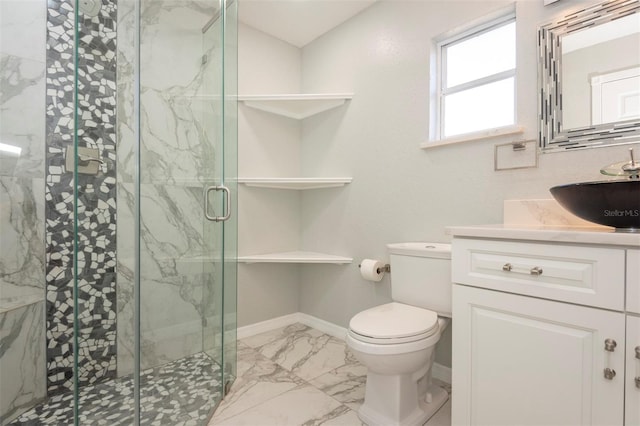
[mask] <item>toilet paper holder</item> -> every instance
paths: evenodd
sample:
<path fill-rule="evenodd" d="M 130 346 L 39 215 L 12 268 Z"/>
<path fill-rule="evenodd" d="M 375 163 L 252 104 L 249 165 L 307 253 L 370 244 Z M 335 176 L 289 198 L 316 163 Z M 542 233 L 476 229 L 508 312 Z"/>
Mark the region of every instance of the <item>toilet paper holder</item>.
<path fill-rule="evenodd" d="M 390 264 L 386 264 L 381 268 L 377 268 L 376 272 L 379 274 L 383 272 L 386 273 L 390 273 Z M 361 268 L 361 264 L 358 264 L 358 268 Z"/>

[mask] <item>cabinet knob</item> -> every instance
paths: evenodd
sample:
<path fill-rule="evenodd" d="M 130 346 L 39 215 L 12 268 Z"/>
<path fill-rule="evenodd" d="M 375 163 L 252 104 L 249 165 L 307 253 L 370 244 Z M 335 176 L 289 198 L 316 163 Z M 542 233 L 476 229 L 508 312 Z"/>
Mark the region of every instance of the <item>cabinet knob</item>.
<path fill-rule="evenodd" d="M 508 263 L 507 263 L 503 265 L 502 270 L 506 272 L 509 272 L 513 269 L 512 264 Z"/>
<path fill-rule="evenodd" d="M 537 276 L 542 275 L 543 271 L 544 270 L 540 267 L 536 267 L 538 266 L 531 268 L 530 273 L 532 275 Z"/>
<path fill-rule="evenodd" d="M 640 359 L 640 346 L 636 346 L 635 349 L 635 357 L 636 359 Z"/>
<path fill-rule="evenodd" d="M 617 343 L 615 340 L 608 338 L 605 341 L 605 350 L 609 352 L 614 352 L 615 349 L 617 345 Z"/>
<path fill-rule="evenodd" d="M 604 369 L 604 375 L 605 379 L 610 380 L 612 380 L 616 375 L 616 371 L 608 367 Z"/>

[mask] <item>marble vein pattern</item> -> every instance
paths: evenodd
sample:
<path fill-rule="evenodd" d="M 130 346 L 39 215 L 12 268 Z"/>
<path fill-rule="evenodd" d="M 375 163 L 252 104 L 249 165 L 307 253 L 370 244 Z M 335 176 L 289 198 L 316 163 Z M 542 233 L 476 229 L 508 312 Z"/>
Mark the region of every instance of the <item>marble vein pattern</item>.
<path fill-rule="evenodd" d="M 140 393 L 141 409 L 140 424 L 154 426 L 168 425 L 195 426 L 204 424 L 211 411 L 221 398 L 221 367 L 203 352 L 162 366 L 144 370 L 141 375 L 141 389 Z M 93 385 L 88 385 L 80 389 L 79 402 L 79 423 L 83 425 L 127 426 L 133 424 L 134 408 L 134 393 L 133 379 L 130 375 Z M 73 424 L 73 392 L 67 392 L 50 397 L 46 402 L 22 414 L 8 425 L 50 425 Z"/>
<path fill-rule="evenodd" d="M 574 215 L 565 209 L 555 199 L 524 199 L 520 200 L 505 200 L 503 205 L 504 213 L 504 224 L 510 226 L 598 226 Z"/>
<path fill-rule="evenodd" d="M 39 301 L 25 305 L 0 313 L 0 424 L 3 425 L 45 397 L 45 378 L 44 317 L 44 303 L 41 296 Z"/>
<path fill-rule="evenodd" d="M 204 220 L 204 187 L 214 184 L 215 147 L 218 118 L 215 114 L 216 106 L 208 81 L 219 75 L 215 62 L 203 59 L 217 48 L 214 40 L 203 36 L 202 28 L 215 12 L 213 2 L 162 2 L 147 0 L 141 2 L 140 51 L 141 183 L 139 195 L 133 188 L 135 167 L 133 106 L 134 94 L 134 1 L 120 0 L 118 6 L 118 106 L 117 125 L 118 189 L 117 193 L 118 217 L 117 237 L 118 267 L 117 297 L 118 305 L 118 376 L 132 372 L 135 335 L 132 328 L 133 303 L 134 237 L 134 210 L 136 197 L 140 196 L 141 338 L 143 368 L 151 367 L 204 350 L 211 354 L 219 352 L 219 339 L 210 338 L 219 334 L 220 303 L 213 303 L 221 294 L 220 281 L 215 279 L 220 270 L 214 255 L 215 242 L 221 239 L 213 224 Z"/>
<path fill-rule="evenodd" d="M 44 246 L 44 164 L 45 106 L 43 101 L 45 89 L 45 35 L 46 9 L 42 1 L 26 0 L 2 0 L 0 4 L 0 96 L 0 142 L 10 149 L 0 151 L 0 423 L 4 424 L 43 398 L 45 394 L 44 294 L 45 283 Z"/>
<path fill-rule="evenodd" d="M 365 399 L 366 369 L 351 354 L 344 341 L 335 338 L 302 324 L 294 324 L 289 326 L 242 339 L 238 343 L 237 379 L 209 422 L 209 426 L 226 425 L 274 426 L 329 425 L 362 426 L 356 412 Z M 450 402 L 426 424 L 430 426 L 450 426 Z M 438 385 L 451 392 L 449 384 L 434 380 Z"/>

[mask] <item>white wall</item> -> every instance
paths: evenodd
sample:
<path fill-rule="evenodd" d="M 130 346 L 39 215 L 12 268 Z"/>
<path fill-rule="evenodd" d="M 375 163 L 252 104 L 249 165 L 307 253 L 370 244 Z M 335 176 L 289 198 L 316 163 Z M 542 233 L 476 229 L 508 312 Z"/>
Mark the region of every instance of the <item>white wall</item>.
<path fill-rule="evenodd" d="M 589 126 L 592 106 L 591 93 L 591 78 L 596 75 L 608 73 L 639 66 L 640 60 L 640 33 L 621 38 L 610 40 L 562 55 L 563 86 L 562 90 L 564 95 L 570 94 L 570 105 L 565 104 L 563 114 L 563 125 L 570 128 Z"/>
<path fill-rule="evenodd" d="M 444 228 L 449 225 L 501 223 L 503 200 L 517 198 L 551 198 L 548 188 L 557 184 L 600 179 L 599 170 L 602 165 L 626 159 L 628 146 L 542 155 L 537 169 L 494 172 L 493 151 L 495 143 L 509 142 L 516 137 L 503 137 L 423 150 L 418 147 L 428 136 L 431 41 L 433 37 L 492 11 L 511 5 L 508 1 L 396 1 L 380 2 L 303 48 L 300 59 L 302 92 L 354 92 L 354 98 L 345 106 L 304 120 L 299 154 L 302 174 L 310 176 L 353 176 L 353 183 L 342 188 L 307 191 L 297 200 L 279 203 L 300 213 L 300 219 L 290 219 L 301 231 L 300 243 L 304 248 L 355 257 L 352 265 L 241 266 L 239 280 L 239 325 L 250 324 L 277 312 L 294 309 L 344 327 L 357 311 L 390 301 L 389 276 L 376 285 L 360 278 L 357 264 L 363 258 L 387 259 L 386 243 L 418 240 L 440 242 L 451 241 Z M 525 126 L 525 139 L 537 139 L 536 31 L 538 26 L 565 12 L 594 2 L 565 0 L 543 8 L 542 1 L 517 1 L 518 70 L 518 123 Z M 266 199 L 246 210 L 245 202 L 253 202 L 247 188 L 241 195 L 240 251 L 249 244 L 277 244 L 278 235 L 265 231 L 264 239 L 252 242 L 253 232 L 247 234 L 247 226 L 270 208 Z M 247 85 L 244 66 L 255 66 L 254 48 L 246 34 L 248 27 L 240 27 L 240 94 Z M 267 167 L 252 160 L 245 164 L 246 149 L 242 127 L 251 124 L 242 121 L 243 110 L 240 106 L 240 175 L 244 164 Z M 450 365 L 450 335 L 445 335 L 436 358 L 441 364 Z M 264 81 L 255 76 L 252 90 L 273 93 L 282 82 Z M 259 276 L 257 267 L 288 274 L 286 284 L 277 277 Z M 266 58 L 260 65 L 266 73 L 273 66 L 286 66 L 283 61 L 273 65 Z M 285 243 L 293 237 L 282 232 Z M 252 150 L 260 150 L 251 142 Z"/>
<path fill-rule="evenodd" d="M 240 177 L 281 177 L 299 174 L 301 129 L 299 123 L 289 119 L 251 109 L 239 102 L 238 113 L 239 162 L 238 171 Z M 239 184 L 239 211 L 238 250 L 241 255 L 293 250 L 299 246 L 301 229 L 300 216 L 300 195 L 292 192 L 249 188 Z M 247 95 L 283 93 L 299 93 L 301 84 L 301 50 L 241 23 L 238 33 L 238 93 Z M 238 326 L 243 326 L 299 311 L 299 268 L 295 266 L 263 264 L 240 264 L 238 270 Z M 238 13 L 242 13 L 241 2 Z"/>
<path fill-rule="evenodd" d="M 355 179 L 352 184 L 339 191 L 312 191 L 303 195 L 303 245 L 353 256 L 357 261 L 346 267 L 313 266 L 302 269 L 300 311 L 344 327 L 357 311 L 390 300 L 389 276 L 377 285 L 365 281 L 359 276 L 357 264 L 362 258 L 371 257 L 387 260 L 386 243 L 417 240 L 440 242 L 451 241 L 444 228 L 449 225 L 502 223 L 502 200 L 517 198 L 551 198 L 548 188 L 557 184 L 600 179 L 600 166 L 626 159 L 628 146 L 542 155 L 537 169 L 494 172 L 493 145 L 514 140 L 511 136 L 422 150 L 417 146 L 428 139 L 430 44 L 433 37 L 511 3 L 503 1 L 394 1 L 378 3 L 303 49 L 303 91 L 355 92 L 348 107 L 306 120 L 303 131 L 303 167 L 309 174 L 350 175 Z M 537 107 L 536 28 L 566 10 L 588 3 L 566 0 L 544 8 L 541 1 L 517 1 L 518 54 L 517 61 L 518 123 L 525 126 L 525 139 L 537 139 Z M 450 365 L 447 348 L 443 346 L 437 362 Z"/>

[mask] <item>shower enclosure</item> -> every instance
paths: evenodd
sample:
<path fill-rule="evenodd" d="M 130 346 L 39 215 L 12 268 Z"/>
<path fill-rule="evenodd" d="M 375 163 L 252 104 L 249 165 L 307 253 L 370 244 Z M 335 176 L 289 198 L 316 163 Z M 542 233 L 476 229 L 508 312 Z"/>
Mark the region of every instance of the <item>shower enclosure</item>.
<path fill-rule="evenodd" d="M 232 0 L 0 0 L 0 424 L 78 424 L 82 425 L 153 424 L 205 424 L 235 376 L 236 343 L 237 159 L 237 4 Z"/>

